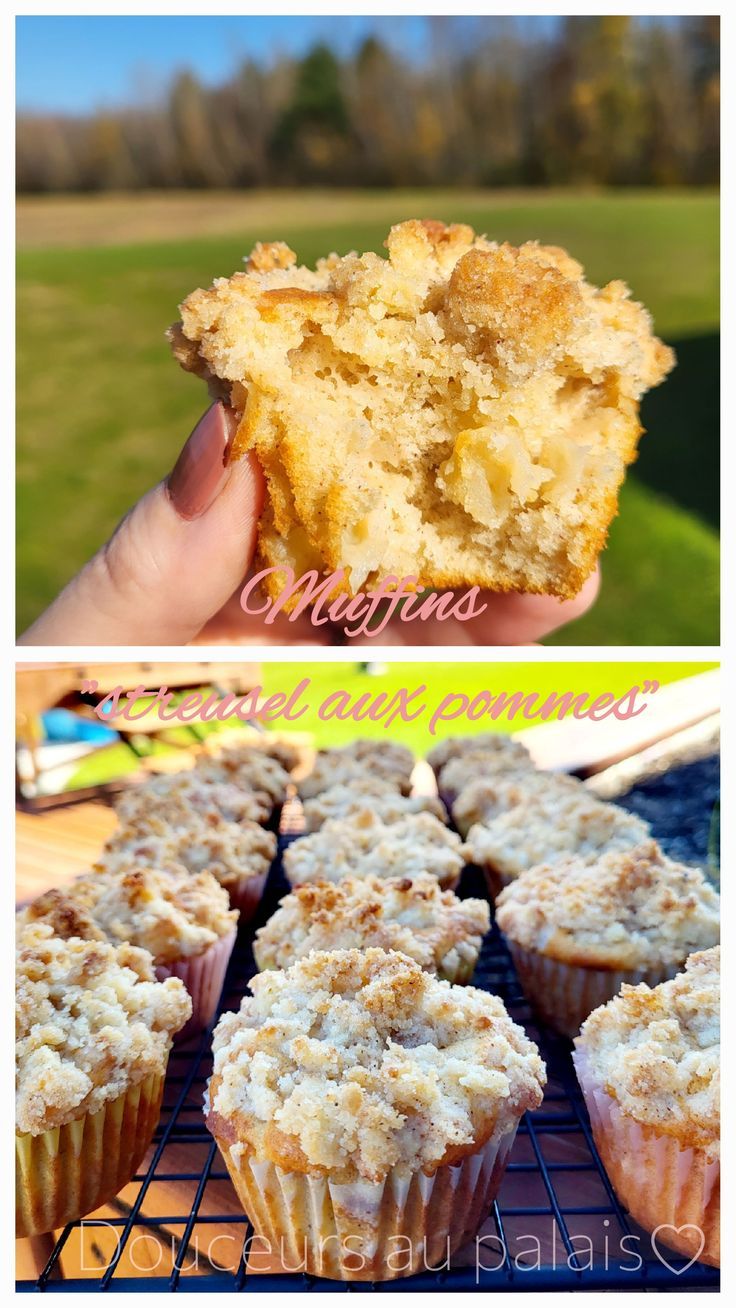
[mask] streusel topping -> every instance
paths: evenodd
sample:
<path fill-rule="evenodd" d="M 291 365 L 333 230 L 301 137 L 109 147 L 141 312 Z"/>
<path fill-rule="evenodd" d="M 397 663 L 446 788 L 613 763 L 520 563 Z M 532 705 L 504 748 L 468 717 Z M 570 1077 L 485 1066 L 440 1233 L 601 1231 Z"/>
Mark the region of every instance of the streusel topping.
<path fill-rule="evenodd" d="M 171 863 L 181 863 L 192 873 L 208 870 L 226 889 L 243 880 L 265 875 L 275 855 L 277 842 L 274 834 L 251 822 L 231 823 L 208 814 L 195 819 L 194 814 L 186 827 L 173 826 L 153 815 L 120 827 L 106 843 L 96 869 L 113 872 L 130 866 L 131 861 L 143 866 L 165 866 Z"/>
<path fill-rule="evenodd" d="M 123 792 L 115 804 L 117 815 L 122 823 L 145 820 L 152 814 L 173 826 L 186 827 L 194 815 L 206 818 L 213 816 L 236 822 L 250 821 L 260 823 L 268 820 L 272 809 L 271 799 L 266 793 L 241 789 L 231 782 L 209 781 L 193 770 L 154 776 L 137 786 Z"/>
<path fill-rule="evenodd" d="M 683 1148 L 703 1147 L 712 1158 L 720 1154 L 720 946 L 691 955 L 683 972 L 653 989 L 644 984 L 622 987 L 620 994 L 588 1016 L 576 1041 L 575 1061 L 584 1079 L 600 1085 L 631 1118 L 679 1140 Z"/>
<path fill-rule="evenodd" d="M 475 755 L 484 754 L 490 757 L 495 754 L 532 766 L 532 761 L 525 746 L 516 738 L 501 732 L 487 732 L 469 736 L 460 736 L 448 737 L 432 748 L 426 757 L 437 777 L 449 761 L 471 753 Z"/>
<path fill-rule="evenodd" d="M 390 783 L 405 796 L 411 793 L 411 777 L 415 762 L 413 755 L 407 748 L 389 740 L 358 740 L 347 746 L 319 751 L 312 770 L 299 786 L 300 793 L 303 799 L 308 799 L 333 786 L 367 778 L 377 778 Z"/>
<path fill-rule="evenodd" d="M 114 946 L 96 941 L 55 937 L 51 926 L 40 922 L 20 928 L 16 945 L 16 1131 L 36 1135 L 98 1110 L 150 1075 L 164 1073 L 171 1039 L 191 1015 L 192 1003 L 181 981 L 172 978 L 157 983 L 149 953 L 128 945 Z"/>
<path fill-rule="evenodd" d="M 467 842 L 473 862 L 493 869 L 504 877 L 512 878 L 541 863 L 555 863 L 564 856 L 574 854 L 580 859 L 593 859 L 610 850 L 628 849 L 648 838 L 651 832 L 647 823 L 615 805 L 600 801 L 581 787 L 564 796 L 556 790 L 528 796 L 526 800 L 484 825 L 474 825 L 468 833 Z"/>
<path fill-rule="evenodd" d="M 590 862 L 573 857 L 532 868 L 503 890 L 496 903 L 496 918 L 501 929 L 518 944 L 564 962 L 581 965 L 625 969 L 657 965 L 678 966 L 695 950 L 713 946 L 719 939 L 719 897 L 698 869 L 668 859 L 653 840 L 628 850 L 609 852 Z"/>
<path fill-rule="evenodd" d="M 502 813 L 526 801 L 530 795 L 542 794 L 555 795 L 587 794 L 581 781 L 568 775 L 534 770 L 527 770 L 508 774 L 503 773 L 494 776 L 477 778 L 463 787 L 452 805 L 452 818 L 459 831 L 466 836 L 471 827 L 477 824 L 487 825 Z"/>
<path fill-rule="evenodd" d="M 283 861 L 285 872 L 292 885 L 320 880 L 339 881 L 346 876 L 404 877 L 425 871 L 436 877 L 442 885 L 451 886 L 456 882 L 467 860 L 467 851 L 460 838 L 430 813 L 412 814 L 387 825 L 367 810 L 354 817 L 325 822 L 320 830 L 296 841 L 285 850 Z"/>
<path fill-rule="evenodd" d="M 421 873 L 413 879 L 348 878 L 336 884 L 324 881 L 303 885 L 281 900 L 278 910 L 256 934 L 254 953 L 259 968 L 284 968 L 313 951 L 375 947 L 402 952 L 429 972 L 452 970 L 461 960 L 476 959 L 490 923 L 489 906 L 485 900 L 471 899 L 460 900 L 451 890 L 443 891 L 434 877 Z"/>
<path fill-rule="evenodd" d="M 388 825 L 407 815 L 424 811 L 432 813 L 442 821 L 446 821 L 447 814 L 443 804 L 435 796 L 421 795 L 404 796 L 389 782 L 373 777 L 363 778 L 336 785 L 305 801 L 303 807 L 307 833 L 319 830 L 325 821 L 355 816 L 367 808 Z"/>
<path fill-rule="evenodd" d="M 457 757 L 450 759 L 442 768 L 437 779 L 440 794 L 445 802 L 452 805 L 467 786 L 481 778 L 513 777 L 527 776 L 533 773 L 534 767 L 526 751 L 520 747 L 518 752 L 505 750 L 489 751 L 483 749 L 471 750 Z"/>
<path fill-rule="evenodd" d="M 259 748 L 243 746 L 224 750 L 218 753 L 202 753 L 196 761 L 194 771 L 196 775 L 209 781 L 231 783 L 239 788 L 269 795 L 272 806 L 283 803 L 291 780 L 290 775 L 277 759 Z"/>
<path fill-rule="evenodd" d="M 52 889 L 33 902 L 20 916 L 25 921 L 48 921 L 58 935 L 107 939 L 112 944 L 129 943 L 149 951 L 158 965 L 184 958 L 197 956 L 237 928 L 238 912 L 229 908 L 228 894 L 209 872 L 191 873 L 179 863 L 147 868 L 133 861 L 116 872 L 95 873 L 78 878 L 62 890 Z"/>
<path fill-rule="evenodd" d="M 510 1019 L 500 998 L 470 987 L 456 987 L 432 977 L 405 955 L 371 949 L 312 954 L 285 971 L 266 971 L 255 977 L 238 1013 L 223 1015 L 214 1034 L 214 1070 L 209 1089 L 210 1125 L 236 1149 L 251 1149 L 257 1159 L 289 1157 L 291 1170 L 326 1172 L 333 1178 L 381 1180 L 394 1165 L 428 1172 L 510 1131 L 524 1111 L 540 1104 L 546 1071 L 535 1046 Z"/>

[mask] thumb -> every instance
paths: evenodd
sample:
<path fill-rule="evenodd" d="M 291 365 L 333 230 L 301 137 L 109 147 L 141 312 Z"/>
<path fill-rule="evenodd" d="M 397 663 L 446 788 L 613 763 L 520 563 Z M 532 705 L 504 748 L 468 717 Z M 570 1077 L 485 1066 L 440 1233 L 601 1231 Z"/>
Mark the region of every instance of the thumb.
<path fill-rule="evenodd" d="M 237 422 L 233 413 L 219 402 L 207 411 L 188 439 L 170 476 L 145 495 L 128 513 L 109 540 L 20 639 L 19 644 L 87 644 L 91 645 L 182 644 L 193 639 L 208 619 L 227 601 L 246 575 L 254 554 L 258 518 L 263 504 L 264 484 L 261 470 L 251 453 L 230 464 L 226 459 Z"/>

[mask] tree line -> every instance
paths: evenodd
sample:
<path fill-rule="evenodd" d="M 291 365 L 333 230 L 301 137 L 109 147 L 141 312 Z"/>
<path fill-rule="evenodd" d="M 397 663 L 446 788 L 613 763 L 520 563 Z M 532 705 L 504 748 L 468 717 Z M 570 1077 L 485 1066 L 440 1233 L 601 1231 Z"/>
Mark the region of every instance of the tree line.
<path fill-rule="evenodd" d="M 377 36 L 368 37 L 354 53 L 343 56 L 321 43 L 300 59 L 280 58 L 267 65 L 248 60 L 222 86 L 205 87 L 190 70 L 179 73 L 158 103 L 80 116 L 21 114 L 17 123 L 17 186 L 20 192 L 79 192 L 123 189 L 306 186 L 703 185 L 717 183 L 719 167 L 719 22 L 718 18 L 648 19 L 613 16 L 563 19 L 550 34 L 509 20 L 431 19 L 429 50 L 421 60 L 403 56 Z"/>

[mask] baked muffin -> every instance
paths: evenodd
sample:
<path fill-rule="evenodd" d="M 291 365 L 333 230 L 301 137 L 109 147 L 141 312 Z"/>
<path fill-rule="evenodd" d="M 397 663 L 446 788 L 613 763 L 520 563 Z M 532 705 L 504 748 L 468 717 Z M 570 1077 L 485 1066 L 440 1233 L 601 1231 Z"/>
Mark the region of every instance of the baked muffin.
<path fill-rule="evenodd" d="M 221 756 L 225 754 L 232 758 L 245 754 L 249 760 L 252 751 L 256 750 L 278 762 L 286 772 L 291 773 L 302 763 L 302 749 L 292 741 L 268 733 L 256 732 L 248 733 L 245 739 L 237 732 L 225 732 L 212 737 L 205 743 L 204 753 L 213 756 Z"/>
<path fill-rule="evenodd" d="M 299 793 L 303 800 L 311 798 L 338 784 L 347 784 L 368 779 L 379 779 L 391 784 L 401 794 L 408 796 L 411 792 L 411 778 L 415 762 L 414 757 L 408 749 L 391 741 L 359 740 L 347 746 L 318 751 L 312 771 L 299 783 Z"/>
<path fill-rule="evenodd" d="M 588 1013 L 617 994 L 624 982 L 655 985 L 676 974 L 693 951 L 714 946 L 719 940 L 719 897 L 699 869 L 669 860 L 653 840 L 624 851 L 609 852 L 590 862 L 573 857 L 532 868 L 503 890 L 496 903 L 496 921 L 506 937 L 525 995 L 545 1022 L 563 1035 L 575 1036 Z"/>
<path fill-rule="evenodd" d="M 438 779 L 446 764 L 457 758 L 461 758 L 468 754 L 477 755 L 481 754 L 489 756 L 498 755 L 509 761 L 522 762 L 534 767 L 528 751 L 518 738 L 501 732 L 489 732 L 466 736 L 450 736 L 442 740 L 427 753 L 426 759 Z"/>
<path fill-rule="evenodd" d="M 568 798 L 573 795 L 590 794 L 578 779 L 562 773 L 526 770 L 507 774 L 503 773 L 477 778 L 462 787 L 451 808 L 453 823 L 465 839 L 470 829 L 477 824 L 487 826 L 503 813 L 526 801 L 531 796 L 559 797 Z"/>
<path fill-rule="evenodd" d="M 62 938 L 45 922 L 21 924 L 16 941 L 16 1237 L 44 1234 L 78 1219 L 110 1200 L 134 1176 L 150 1143 L 158 1121 L 171 1040 L 191 1015 L 191 1000 L 179 979 L 156 980 L 149 953 L 131 946 Z"/>
<path fill-rule="evenodd" d="M 427 795 L 403 795 L 389 782 L 370 777 L 332 786 L 304 802 L 303 811 L 306 833 L 318 831 L 325 821 L 353 817 L 367 809 L 388 825 L 407 815 L 428 811 L 445 823 L 447 816 L 446 810 L 438 797 Z"/>
<path fill-rule="evenodd" d="M 215 1016 L 236 936 L 238 912 L 230 909 L 227 893 L 207 870 L 193 874 L 179 863 L 149 867 L 132 860 L 126 865 L 117 870 L 79 877 L 61 890 L 50 889 L 19 914 L 19 923 L 45 921 L 63 938 L 103 939 L 115 945 L 129 943 L 151 953 L 159 981 L 174 975 L 184 983 L 192 1000 L 192 1016 L 180 1035 L 189 1035 L 208 1026 Z"/>
<path fill-rule="evenodd" d="M 231 906 L 239 911 L 241 925 L 250 920 L 258 907 L 277 846 L 276 836 L 256 823 L 245 821 L 238 823 L 227 822 L 211 814 L 197 815 L 192 811 L 185 826 L 171 825 L 153 815 L 119 827 L 105 844 L 95 870 L 107 872 L 129 867 L 131 863 L 148 866 L 165 866 L 172 863 L 181 863 L 192 873 L 209 871 L 228 893 Z"/>
<path fill-rule="evenodd" d="M 318 882 L 301 886 L 281 900 L 277 912 L 255 933 L 254 956 L 259 969 L 286 968 L 313 951 L 377 948 L 398 951 L 415 960 L 423 969 L 459 985 L 471 980 L 482 943 L 491 923 L 488 903 L 481 899 L 460 899 L 451 891 L 441 889 L 435 877 L 422 873 L 412 879 L 346 878 L 338 883 Z"/>
<path fill-rule="evenodd" d="M 686 1258 L 720 1266 L 720 947 L 691 955 L 682 974 L 656 987 L 624 985 L 619 996 L 591 1014 L 578 1037 L 573 1058 L 590 1117 L 596 1145 L 618 1197 L 639 1224 L 656 1237 L 657 1245 L 668 1245 Z"/>
<path fill-rule="evenodd" d="M 651 833 L 648 824 L 621 808 L 597 799 L 581 785 L 564 788 L 564 792 L 557 786 L 529 796 L 486 824 L 473 825 L 466 838 L 471 861 L 484 869 L 490 892 L 493 896 L 523 872 L 542 863 L 554 864 L 564 857 L 575 855 L 581 861 L 590 861 L 609 851 L 629 849 L 647 839 Z"/>
<path fill-rule="evenodd" d="M 151 814 L 173 826 L 187 827 L 192 813 L 208 818 L 213 815 L 227 821 L 264 823 L 269 819 L 273 806 L 270 796 L 265 793 L 242 789 L 231 782 L 210 781 L 192 770 L 181 772 L 157 775 L 124 792 L 115 801 L 115 811 L 122 824 L 147 820 Z"/>
<path fill-rule="evenodd" d="M 212 782 L 233 784 L 240 789 L 269 796 L 272 809 L 284 803 L 291 780 L 290 775 L 278 760 L 261 749 L 250 746 L 241 746 L 217 752 L 206 752 L 199 755 L 195 763 L 194 772 L 197 777 Z"/>
<path fill-rule="evenodd" d="M 410 220 L 389 231 L 387 261 L 372 252 L 320 259 L 314 271 L 300 265 L 284 243 L 258 244 L 241 272 L 187 296 L 169 336 L 179 364 L 208 381 L 211 391 L 231 405 L 240 419 L 231 457 L 253 449 L 265 474 L 268 494 L 259 529 L 257 568 L 270 570 L 265 587 L 276 596 L 284 585 L 283 569 L 345 572 L 344 588 L 353 595 L 389 576 L 417 578 L 420 587 L 479 587 L 571 597 L 591 572 L 617 506 L 617 493 L 641 435 L 639 400 L 673 367 L 673 352 L 653 336 L 650 317 L 618 280 L 599 290 L 585 281 L 582 266 L 561 249 L 529 242 L 519 248 L 478 237 L 469 226 Z"/>
<path fill-rule="evenodd" d="M 534 765 L 526 750 L 521 747 L 517 750 L 502 748 L 491 750 L 480 747 L 452 758 L 440 769 L 437 780 L 440 797 L 450 811 L 465 787 L 481 778 L 492 779 L 504 777 L 516 777 L 533 775 Z"/>
<path fill-rule="evenodd" d="M 540 1104 L 546 1071 L 535 1046 L 510 1019 L 499 997 L 435 979 L 403 954 L 371 949 L 313 953 L 285 971 L 264 971 L 254 978 L 238 1013 L 224 1015 L 215 1031 L 213 1072 L 206 1102 L 207 1120 L 245 1210 L 258 1233 L 293 1267 L 296 1255 L 308 1273 L 347 1280 L 391 1279 L 443 1260 L 475 1235 L 495 1197 L 521 1115 Z"/>
<path fill-rule="evenodd" d="M 319 831 L 297 840 L 287 847 L 283 856 L 284 871 L 292 886 L 315 881 L 337 882 L 348 876 L 362 878 L 372 875 L 382 878 L 413 876 L 421 872 L 431 873 L 445 889 L 454 887 L 467 860 L 465 847 L 458 836 L 430 813 L 412 814 L 387 825 L 365 809 L 355 817 L 325 822 Z"/>

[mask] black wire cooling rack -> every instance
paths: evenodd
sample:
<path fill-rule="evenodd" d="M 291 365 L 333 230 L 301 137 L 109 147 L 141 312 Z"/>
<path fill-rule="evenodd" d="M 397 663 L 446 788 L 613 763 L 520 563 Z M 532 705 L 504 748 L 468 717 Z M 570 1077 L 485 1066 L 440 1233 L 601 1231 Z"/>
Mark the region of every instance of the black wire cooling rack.
<path fill-rule="evenodd" d="M 406 1291 L 498 1290 L 557 1291 L 702 1289 L 718 1287 L 719 1271 L 698 1263 L 689 1264 L 663 1247 L 657 1254 L 648 1235 L 631 1221 L 618 1202 L 596 1150 L 571 1063 L 569 1044 L 538 1028 L 524 1000 L 506 947 L 494 926 L 481 953 L 473 984 L 501 995 L 511 1014 L 539 1044 L 549 1072 L 544 1104 L 522 1121 L 500 1192 L 477 1243 L 456 1255 L 451 1266 L 384 1283 L 336 1283 L 266 1264 L 237 1198 L 202 1116 L 202 1095 L 211 1069 L 210 1036 L 173 1048 L 160 1124 L 141 1173 L 103 1212 L 63 1229 L 38 1279 L 17 1282 L 20 1291 L 161 1292 L 294 1292 L 311 1290 Z M 251 950 L 252 930 L 269 917 L 287 888 L 278 858 L 273 866 L 259 916 L 239 942 L 228 973 L 221 1010 L 236 1008 L 255 969 Z M 481 873 L 471 867 L 464 872 L 460 895 L 486 895 Z"/>

